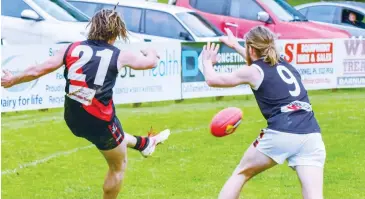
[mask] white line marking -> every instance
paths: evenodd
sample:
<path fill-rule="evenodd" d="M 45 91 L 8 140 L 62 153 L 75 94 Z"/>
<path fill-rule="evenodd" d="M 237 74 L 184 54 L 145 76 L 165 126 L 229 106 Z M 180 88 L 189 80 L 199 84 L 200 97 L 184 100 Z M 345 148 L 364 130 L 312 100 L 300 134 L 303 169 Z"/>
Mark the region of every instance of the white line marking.
<path fill-rule="evenodd" d="M 59 152 L 54 153 L 49 156 L 42 159 L 32 161 L 27 163 L 21 164 L 16 168 L 12 169 L 8 169 L 3 171 L 1 171 L 1 175 L 8 175 L 17 173 L 20 170 L 30 167 L 34 167 L 40 164 L 47 162 L 52 159 L 62 156 L 71 155 L 69 154 L 75 153 L 81 150 L 85 150 L 93 147 L 95 145 L 89 145 L 87 146 L 75 148 L 71 150 Z M 173 134 L 177 134 L 185 132 L 199 131 L 200 130 L 205 129 L 209 130 L 209 126 L 203 125 L 205 126 L 199 126 L 194 128 L 180 129 L 172 129 L 171 133 Z M 260 122 L 263 120 L 258 120 L 256 121 L 249 121 L 245 123 L 255 123 Z"/>
<path fill-rule="evenodd" d="M 23 164 L 21 164 L 17 167 L 18 168 L 5 170 L 1 172 L 1 175 L 6 175 L 13 174 L 25 168 L 37 166 L 39 164 L 47 162 L 52 159 L 55 158 L 62 156 L 65 156 L 76 152 L 81 150 L 85 150 L 90 148 L 94 146 L 95 145 L 89 145 L 87 146 L 81 147 L 73 149 L 68 151 L 58 152 L 51 155 L 42 159 L 37 160 Z"/>
<path fill-rule="evenodd" d="M 5 175 L 14 174 L 21 170 L 25 168 L 32 167 L 34 167 L 40 164 L 47 162 L 52 159 L 62 156 L 71 155 L 69 154 L 75 153 L 81 150 L 85 150 L 90 148 L 94 146 L 95 145 L 89 145 L 87 146 L 81 147 L 66 151 L 54 153 L 49 156 L 42 159 L 32 161 L 27 163 L 21 164 L 16 168 L 12 169 L 8 169 L 3 171 L 1 171 L 1 175 Z M 179 133 L 192 131 L 201 129 L 203 128 L 191 128 L 187 129 L 178 129 L 174 132 L 176 133 Z"/>

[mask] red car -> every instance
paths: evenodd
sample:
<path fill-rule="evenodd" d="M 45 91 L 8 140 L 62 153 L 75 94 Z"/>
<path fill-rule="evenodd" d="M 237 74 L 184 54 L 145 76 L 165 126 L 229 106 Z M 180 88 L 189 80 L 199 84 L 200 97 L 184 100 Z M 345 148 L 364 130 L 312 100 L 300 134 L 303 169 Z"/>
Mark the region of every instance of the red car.
<path fill-rule="evenodd" d="M 259 25 L 263 25 L 267 27 L 277 34 L 280 39 L 304 39 L 349 38 L 350 34 L 346 31 L 325 25 L 318 24 L 310 22 L 303 15 L 284 0 L 175 0 L 177 1 L 171 0 L 178 6 L 184 7 L 195 10 L 223 31 L 226 27 L 230 28 L 237 37 L 241 38 L 252 28 Z"/>

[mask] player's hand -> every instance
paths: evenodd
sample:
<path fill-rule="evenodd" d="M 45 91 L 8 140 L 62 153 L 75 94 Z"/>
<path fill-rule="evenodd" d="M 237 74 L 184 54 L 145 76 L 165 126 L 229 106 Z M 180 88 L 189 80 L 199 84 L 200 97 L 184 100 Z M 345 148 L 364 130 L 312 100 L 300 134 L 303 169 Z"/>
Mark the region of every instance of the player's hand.
<path fill-rule="evenodd" d="M 15 84 L 14 80 L 14 76 L 8 71 L 6 70 L 1 71 L 5 74 L 1 77 L 1 86 L 5 88 L 7 88 L 11 87 Z"/>
<path fill-rule="evenodd" d="M 226 28 L 224 29 L 227 34 L 227 36 L 220 37 L 220 41 L 222 42 L 231 48 L 235 49 L 234 48 L 238 45 L 239 45 L 239 44 L 236 37 L 234 36 L 232 32 L 229 28 Z"/>
<path fill-rule="evenodd" d="M 211 61 L 213 65 L 214 64 L 218 61 L 218 59 L 217 54 L 220 47 L 220 46 L 218 43 L 217 45 L 214 43 L 210 44 L 212 43 L 208 42 L 207 45 L 204 45 L 203 50 L 203 62 L 207 61 Z"/>
<path fill-rule="evenodd" d="M 156 59 L 160 59 L 160 56 L 158 55 L 156 50 L 151 48 L 146 48 L 148 49 L 141 50 L 141 52 L 144 56 L 153 55 L 151 56 L 158 58 Z"/>

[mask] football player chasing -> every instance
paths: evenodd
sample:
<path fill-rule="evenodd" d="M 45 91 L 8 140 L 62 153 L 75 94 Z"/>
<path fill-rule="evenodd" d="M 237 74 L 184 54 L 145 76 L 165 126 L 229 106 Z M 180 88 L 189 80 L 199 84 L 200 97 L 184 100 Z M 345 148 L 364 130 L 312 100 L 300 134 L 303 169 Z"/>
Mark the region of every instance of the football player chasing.
<path fill-rule="evenodd" d="M 247 60 L 247 65 L 232 73 L 218 74 L 213 68 L 213 64 L 217 62 L 218 45 L 208 43 L 203 50 L 203 71 L 207 84 L 212 87 L 234 87 L 241 84 L 246 84 L 250 85 L 259 107 L 267 122 L 267 126 L 247 150 L 235 170 L 222 189 L 219 196 L 220 199 L 237 199 L 244 185 L 256 175 L 278 164 L 288 161 L 288 165 L 296 171 L 302 186 L 302 194 L 304 199 L 323 199 L 323 171 L 326 155 L 324 143 L 322 139 L 321 132 L 310 103 L 307 92 L 301 81 L 301 76 L 295 68 L 280 57 L 275 47 L 274 34 L 267 28 L 258 25 L 245 35 L 246 48 L 240 46 L 230 30 L 226 29 L 228 37 L 222 37 L 221 41 L 235 50 Z"/>

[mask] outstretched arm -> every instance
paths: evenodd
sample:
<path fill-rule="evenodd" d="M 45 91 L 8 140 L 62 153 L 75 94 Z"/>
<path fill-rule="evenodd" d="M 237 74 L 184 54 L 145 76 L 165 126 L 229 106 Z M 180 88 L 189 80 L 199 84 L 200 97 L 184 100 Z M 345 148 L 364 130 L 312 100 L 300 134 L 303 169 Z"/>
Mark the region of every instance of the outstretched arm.
<path fill-rule="evenodd" d="M 208 85 L 212 87 L 233 87 L 237 86 L 241 84 L 249 84 L 253 87 L 256 87 L 256 84 L 260 81 L 261 75 L 258 69 L 254 67 L 246 66 L 246 65 L 239 69 L 231 73 L 217 73 L 213 68 L 213 60 L 217 59 L 215 58 L 219 49 L 219 45 L 215 46 L 215 44 L 210 45 L 209 43 L 203 48 L 203 57 L 204 73 L 205 79 Z"/>
<path fill-rule="evenodd" d="M 5 87 L 6 88 L 14 86 L 14 85 L 22 83 L 31 81 L 56 70 L 62 66 L 63 64 L 64 66 L 63 60 L 64 54 L 66 50 L 67 47 L 64 47 L 58 52 L 43 63 L 38 65 L 31 66 L 21 73 L 17 75 L 13 75 L 8 71 L 3 71 L 4 75 L 4 76 L 1 77 L 1 86 Z"/>
<path fill-rule="evenodd" d="M 122 52 L 120 54 L 118 58 L 119 66 L 119 71 L 122 67 L 127 66 L 135 70 L 144 70 L 154 68 L 157 64 L 157 62 L 159 58 L 156 51 L 152 49 L 149 49 L 145 50 L 141 50 L 141 53 L 136 53 L 128 51 Z"/>
<path fill-rule="evenodd" d="M 222 42 L 228 46 L 233 49 L 238 53 L 245 59 L 246 59 L 246 49 L 238 43 L 237 39 L 233 34 L 229 28 L 225 28 L 225 30 L 227 34 L 227 36 L 221 37 L 220 40 Z"/>

